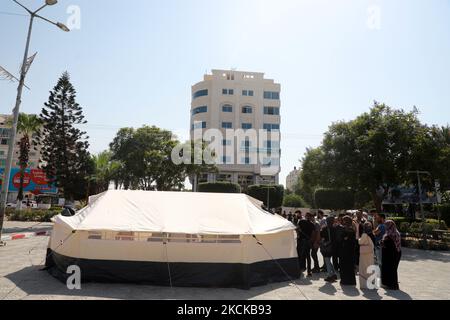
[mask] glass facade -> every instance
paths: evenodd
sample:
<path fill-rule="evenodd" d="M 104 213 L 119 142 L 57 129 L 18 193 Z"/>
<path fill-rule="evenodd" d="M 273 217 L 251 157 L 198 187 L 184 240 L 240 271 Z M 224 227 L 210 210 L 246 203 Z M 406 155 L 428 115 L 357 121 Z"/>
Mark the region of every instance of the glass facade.
<path fill-rule="evenodd" d="M 193 95 L 193 99 L 194 99 L 204 96 L 208 96 L 208 90 L 206 89 L 202 90 L 200 90 L 194 93 Z"/>
<path fill-rule="evenodd" d="M 230 105 L 224 105 L 222 108 L 222 112 L 227 113 L 232 113 L 233 111 L 233 107 Z"/>
<path fill-rule="evenodd" d="M 267 123 L 263 125 L 263 129 L 269 131 L 276 131 L 280 130 L 280 125 L 278 124 L 269 124 Z"/>
<path fill-rule="evenodd" d="M 197 114 L 203 113 L 207 113 L 208 111 L 208 107 L 206 106 L 200 106 L 202 107 L 198 107 L 194 109 L 193 108 L 192 114 L 193 116 Z"/>
<path fill-rule="evenodd" d="M 245 114 L 252 114 L 253 112 L 253 108 L 250 106 L 246 106 L 242 107 L 242 113 Z"/>
<path fill-rule="evenodd" d="M 231 129 L 233 128 L 233 124 L 230 122 L 223 122 L 222 124 L 222 128 L 225 129 Z"/>
<path fill-rule="evenodd" d="M 264 94 L 264 99 L 275 100 L 279 100 L 280 98 L 280 93 L 278 92 L 265 91 Z"/>
<path fill-rule="evenodd" d="M 198 129 L 206 129 L 207 125 L 207 123 L 205 122 L 197 122 L 193 124 L 192 125 L 191 129 L 193 130 Z"/>
<path fill-rule="evenodd" d="M 277 107 L 264 107 L 264 114 L 267 115 L 278 115 L 276 116 L 280 115 L 280 109 Z"/>

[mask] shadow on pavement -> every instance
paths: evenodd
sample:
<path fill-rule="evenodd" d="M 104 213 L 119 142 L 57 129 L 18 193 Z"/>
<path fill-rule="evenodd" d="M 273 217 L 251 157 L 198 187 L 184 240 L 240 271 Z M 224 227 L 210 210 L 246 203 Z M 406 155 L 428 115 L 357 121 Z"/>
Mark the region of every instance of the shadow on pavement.
<path fill-rule="evenodd" d="M 261 287 L 256 287 L 249 290 L 244 290 L 228 288 L 175 288 L 133 284 L 82 283 L 82 290 L 71 290 L 67 289 L 66 285 L 52 277 L 47 271 L 42 271 L 42 266 L 28 267 L 14 273 L 9 274 L 5 278 L 14 283 L 17 287 L 28 295 L 37 296 L 56 296 L 56 299 L 61 299 L 73 297 L 94 298 L 141 300 L 177 299 L 184 300 L 196 299 L 203 300 L 245 300 L 258 298 L 265 299 L 276 299 L 278 298 L 275 294 L 267 295 L 273 291 L 288 286 L 288 284 L 284 283 L 273 284 Z"/>
<path fill-rule="evenodd" d="M 323 293 L 328 295 L 333 296 L 337 293 L 337 289 L 330 283 L 325 283 L 325 285 L 319 288 L 319 291 Z"/>
<path fill-rule="evenodd" d="M 414 249 L 404 248 L 402 251 L 402 260 L 409 261 L 420 261 L 429 260 L 442 262 L 446 263 L 450 263 L 450 252 L 440 251 L 431 251 Z"/>
<path fill-rule="evenodd" d="M 400 300 L 413 300 L 411 296 L 405 292 L 404 292 L 400 290 L 396 291 L 386 291 L 385 295 L 395 299 Z"/>

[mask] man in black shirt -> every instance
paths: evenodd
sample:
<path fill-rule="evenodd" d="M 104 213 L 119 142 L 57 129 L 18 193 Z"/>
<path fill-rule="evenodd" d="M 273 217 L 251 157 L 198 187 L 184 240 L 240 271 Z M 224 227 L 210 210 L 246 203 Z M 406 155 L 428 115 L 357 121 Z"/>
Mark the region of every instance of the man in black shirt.
<path fill-rule="evenodd" d="M 312 237 L 315 230 L 315 226 L 311 221 L 311 214 L 306 212 L 306 216 L 298 222 L 298 227 L 297 231 L 298 235 L 297 242 L 297 249 L 299 256 L 299 262 L 301 270 L 307 269 L 307 273 L 308 277 L 312 277 L 311 262 L 311 256 L 310 254 L 312 246 Z"/>

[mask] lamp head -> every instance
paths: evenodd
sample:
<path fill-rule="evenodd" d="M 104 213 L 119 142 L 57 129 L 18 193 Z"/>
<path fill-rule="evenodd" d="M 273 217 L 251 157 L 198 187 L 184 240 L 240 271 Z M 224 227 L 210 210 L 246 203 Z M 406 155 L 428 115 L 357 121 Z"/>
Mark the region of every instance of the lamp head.
<path fill-rule="evenodd" d="M 57 22 L 56 25 L 62 30 L 66 32 L 70 32 L 70 29 L 65 25 L 63 23 Z"/>
<path fill-rule="evenodd" d="M 45 0 L 46 5 L 51 6 L 57 4 L 58 1 L 56 0 Z"/>

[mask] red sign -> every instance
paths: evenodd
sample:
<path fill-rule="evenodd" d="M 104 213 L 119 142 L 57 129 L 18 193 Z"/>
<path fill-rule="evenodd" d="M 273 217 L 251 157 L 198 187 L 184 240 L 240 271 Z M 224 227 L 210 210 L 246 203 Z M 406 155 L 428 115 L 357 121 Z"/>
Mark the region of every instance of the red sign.
<path fill-rule="evenodd" d="M 32 169 L 31 172 L 31 178 L 34 183 L 38 185 L 47 185 L 49 182 L 45 173 L 43 170 L 36 169 Z"/>
<path fill-rule="evenodd" d="M 21 176 L 20 171 L 13 176 L 13 181 L 12 181 L 15 188 L 19 188 L 20 186 L 20 178 Z M 28 187 L 31 181 L 31 176 L 30 174 L 25 172 L 24 174 L 23 181 L 23 188 L 24 188 Z"/>

